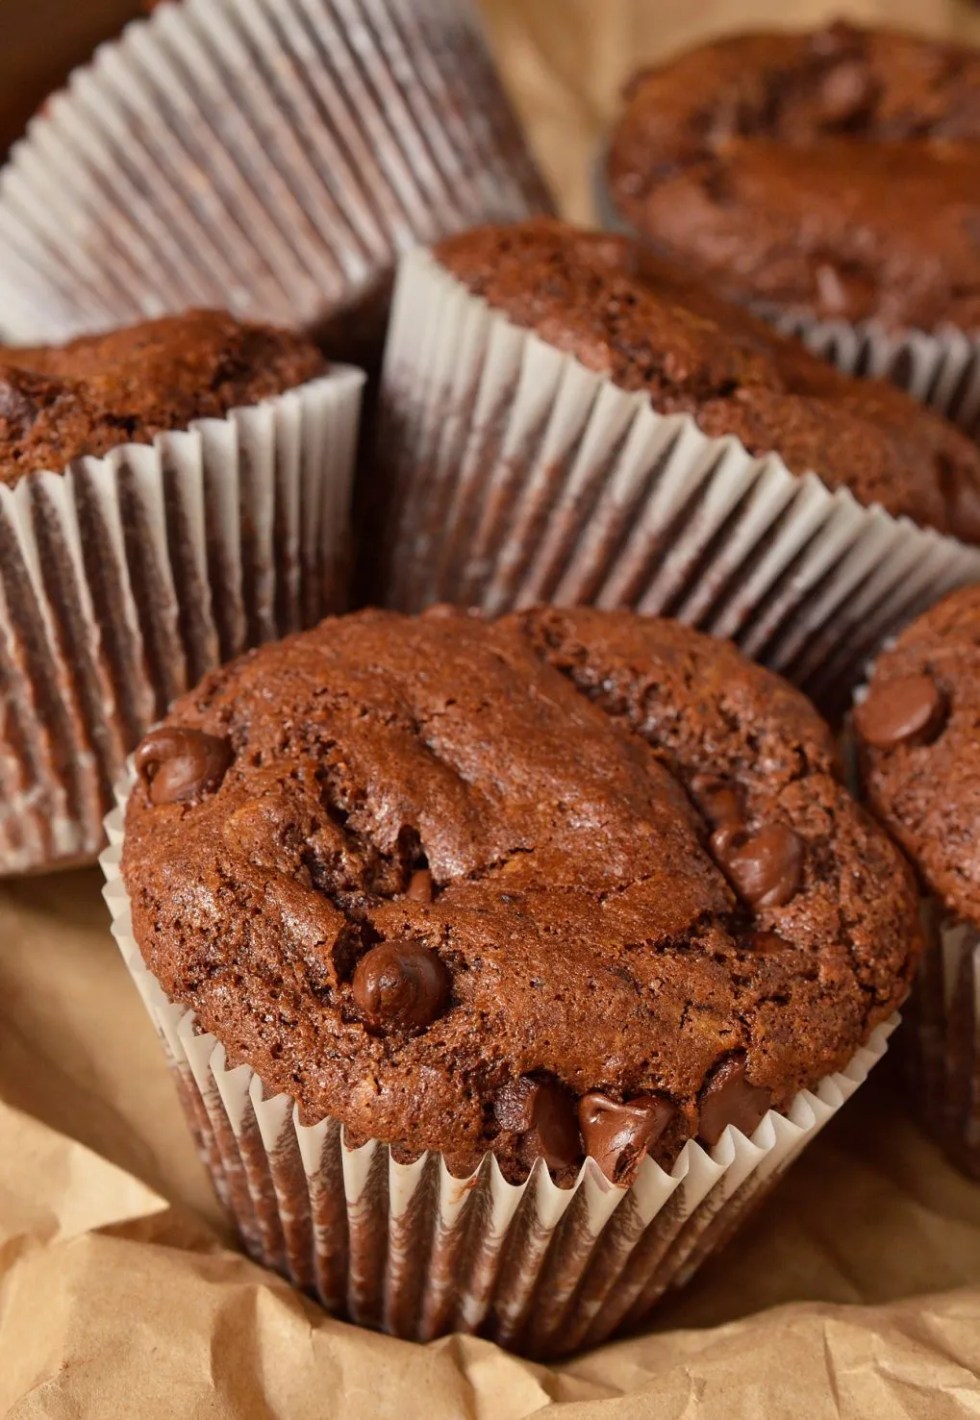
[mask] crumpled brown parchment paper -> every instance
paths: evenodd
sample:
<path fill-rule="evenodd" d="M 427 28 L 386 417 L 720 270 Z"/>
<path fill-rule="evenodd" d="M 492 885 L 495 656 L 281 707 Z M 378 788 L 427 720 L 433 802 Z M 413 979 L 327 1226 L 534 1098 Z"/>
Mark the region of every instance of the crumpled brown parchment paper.
<path fill-rule="evenodd" d="M 659 1420 L 851 1420 L 980 1416 L 980 1189 L 957 1175 L 903 1113 L 899 1083 L 890 1060 L 813 1146 L 739 1238 L 658 1314 L 654 1330 L 551 1369 L 529 1364 L 481 1341 L 454 1337 L 422 1349 L 335 1321 L 237 1252 L 191 1146 L 158 1044 L 109 936 L 97 871 L 0 884 L 0 1414 L 21 1420 L 183 1417 L 376 1420 L 517 1420 L 528 1415 L 604 1420 L 655 1414 Z M 731 0 L 486 0 L 492 35 L 538 152 L 569 213 L 590 216 L 589 166 L 623 78 L 635 64 L 722 28 L 775 20 L 804 22 L 841 12 L 980 38 L 980 16 L 956 0 L 882 0 L 836 5 Z"/>

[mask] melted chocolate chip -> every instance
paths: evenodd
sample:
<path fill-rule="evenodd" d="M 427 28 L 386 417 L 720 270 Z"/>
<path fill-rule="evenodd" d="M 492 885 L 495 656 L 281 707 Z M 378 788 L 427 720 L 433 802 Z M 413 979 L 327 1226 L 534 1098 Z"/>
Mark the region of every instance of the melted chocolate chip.
<path fill-rule="evenodd" d="M 713 1147 L 730 1124 L 749 1138 L 770 1107 L 772 1096 L 767 1088 L 754 1086 L 747 1080 L 745 1055 L 737 1053 L 721 1061 L 712 1071 L 700 1097 L 699 1139 Z"/>
<path fill-rule="evenodd" d="M 137 772 L 146 785 L 151 803 L 157 806 L 189 800 L 219 787 L 233 758 L 231 744 L 226 740 L 193 728 L 165 727 L 150 732 L 136 749 L 134 761 Z"/>
<path fill-rule="evenodd" d="M 581 1143 L 573 1098 L 565 1088 L 556 1081 L 523 1076 L 501 1089 L 495 1104 L 495 1113 L 502 1128 L 522 1136 L 532 1155 L 542 1157 L 550 1169 L 565 1170 L 575 1165 L 581 1157 Z"/>
<path fill-rule="evenodd" d="M 944 726 L 947 708 L 942 693 L 928 674 L 918 674 L 874 684 L 864 701 L 854 709 L 853 720 L 858 734 L 865 743 L 875 748 L 890 749 L 906 743 L 929 743 Z"/>
<path fill-rule="evenodd" d="M 428 869 L 420 869 L 412 874 L 404 894 L 408 899 L 425 904 L 431 904 L 434 895 L 432 875 Z"/>
<path fill-rule="evenodd" d="M 419 942 L 403 940 L 383 942 L 371 949 L 359 962 L 354 975 L 352 989 L 355 1004 L 369 1025 L 379 1029 L 409 1030 L 425 1028 L 434 1020 L 449 995 L 451 980 L 449 972 L 439 956 Z"/>
<path fill-rule="evenodd" d="M 793 829 L 783 823 L 770 823 L 751 834 L 738 833 L 721 842 L 716 843 L 717 834 L 712 838 L 712 845 L 740 896 L 754 908 L 781 906 L 789 902 L 801 886 L 804 855 L 803 842 Z"/>
<path fill-rule="evenodd" d="M 578 1110 L 579 1121 L 587 1154 L 594 1158 L 602 1170 L 611 1181 L 618 1182 L 632 1173 L 642 1158 L 663 1133 L 675 1112 L 675 1106 L 665 1098 L 649 1095 L 621 1103 L 599 1092 L 590 1092 L 580 1100 Z"/>

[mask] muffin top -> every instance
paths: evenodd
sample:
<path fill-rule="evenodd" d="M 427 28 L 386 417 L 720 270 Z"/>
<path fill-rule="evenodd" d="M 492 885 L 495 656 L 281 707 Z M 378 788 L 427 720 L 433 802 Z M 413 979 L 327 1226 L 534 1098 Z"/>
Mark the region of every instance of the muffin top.
<path fill-rule="evenodd" d="M 730 1122 L 750 1134 L 764 1113 L 843 1065 L 904 996 L 919 946 L 912 880 L 897 850 L 841 785 L 831 734 L 804 697 L 731 647 L 678 624 L 622 612 L 534 610 L 491 622 L 440 607 L 416 619 L 375 611 L 332 620 L 213 672 L 138 749 L 122 862 L 141 954 L 171 998 L 187 1004 L 228 1049 L 232 1063 L 249 1062 L 271 1091 L 292 1094 L 309 1123 L 328 1113 L 346 1123 L 349 1141 L 385 1140 L 405 1159 L 435 1148 L 462 1174 L 491 1149 L 508 1178 L 521 1179 L 539 1156 L 567 1184 L 589 1152 L 612 1179 L 626 1179 L 646 1151 L 667 1165 L 690 1137 L 713 1145 Z"/>
<path fill-rule="evenodd" d="M 980 197 L 975 180 L 980 157 L 980 52 L 888 30 L 865 30 L 839 22 L 818 32 L 742 34 L 701 46 L 636 76 L 626 90 L 625 108 L 611 140 L 607 172 L 614 203 L 635 228 L 706 275 L 729 296 L 856 322 L 873 318 L 891 327 L 980 329 Z"/>
<path fill-rule="evenodd" d="M 150 443 L 159 432 L 186 428 L 194 419 L 225 416 L 232 408 L 254 404 L 324 374 L 326 364 L 314 345 L 302 336 L 264 326 L 245 324 L 219 311 L 193 311 L 93 337 L 84 337 L 62 347 L 0 349 L 0 482 L 13 485 L 26 473 L 41 470 L 62 471 L 73 459 L 85 455 L 101 456 L 123 443 Z"/>
<path fill-rule="evenodd" d="M 979 585 L 956 591 L 906 628 L 894 645 L 878 658 L 866 699 L 854 709 L 854 727 L 860 751 L 863 782 L 872 809 L 907 851 L 926 885 L 955 916 L 980 927 L 980 589 Z"/>
<path fill-rule="evenodd" d="M 734 435 L 755 456 L 777 451 L 792 473 L 815 472 L 830 489 L 846 485 L 857 500 L 971 542 L 980 542 L 980 451 L 962 432 L 885 381 L 850 379 L 742 308 L 719 298 L 676 266 L 656 258 L 641 244 L 625 238 L 585 232 L 553 220 L 539 219 L 511 227 L 487 227 L 447 240 L 435 248 L 437 260 L 468 288 L 511 319 L 629 391 L 645 391 L 662 414 L 688 413 L 709 436 Z"/>

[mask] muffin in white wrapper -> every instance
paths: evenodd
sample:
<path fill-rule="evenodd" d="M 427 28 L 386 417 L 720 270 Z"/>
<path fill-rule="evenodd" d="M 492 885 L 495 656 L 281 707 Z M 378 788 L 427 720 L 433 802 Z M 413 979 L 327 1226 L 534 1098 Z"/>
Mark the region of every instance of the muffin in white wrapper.
<path fill-rule="evenodd" d="M 379 326 L 397 252 L 482 220 L 518 218 L 551 205 L 493 66 L 474 5 L 467 0 L 185 0 L 161 5 L 98 51 L 44 107 L 0 175 L 0 303 L 9 340 L 55 340 L 197 305 L 217 305 L 248 316 L 316 330 L 340 316 L 348 348 Z"/>
<path fill-rule="evenodd" d="M 172 700 L 215 666 L 252 646 L 313 623 L 344 605 L 348 570 L 350 498 L 364 375 L 351 367 L 333 366 L 325 376 L 219 419 L 197 419 L 185 430 L 158 434 L 152 445 L 123 444 L 102 458 L 81 457 L 60 472 L 27 472 L 12 486 L 0 485 L 0 671 L 5 713 L 0 744 L 0 875 L 93 860 L 104 842 L 103 820 L 127 754 Z"/>
<path fill-rule="evenodd" d="M 383 376 L 380 457 L 384 469 L 387 533 L 376 572 L 385 602 L 404 611 L 443 601 L 476 606 L 491 614 L 544 601 L 666 614 L 737 642 L 741 649 L 801 686 L 831 713 L 843 709 L 869 655 L 900 625 L 950 589 L 980 576 L 980 549 L 875 506 L 863 506 L 845 486 L 832 490 L 805 468 L 789 469 L 777 453 L 752 457 L 735 437 L 707 437 L 689 415 L 661 415 L 645 391 L 628 392 L 491 307 L 424 249 L 403 257 L 396 287 Z"/>
<path fill-rule="evenodd" d="M 694 1141 L 685 1145 L 670 1173 L 645 1158 L 629 1188 L 611 1183 L 589 1158 L 571 1188 L 558 1188 L 540 1160 L 523 1184 L 508 1183 L 490 1154 L 470 1177 L 454 1178 L 441 1155 L 430 1153 L 404 1165 L 379 1141 L 349 1149 L 336 1119 L 305 1123 L 289 1095 L 268 1097 L 260 1079 L 246 1064 L 231 1068 L 223 1046 L 198 1026 L 193 1012 L 169 998 L 144 963 L 132 931 L 129 898 L 119 869 L 127 782 L 119 789 L 120 807 L 107 820 L 109 846 L 102 855 L 113 934 L 160 1037 L 202 1159 L 250 1254 L 352 1321 L 423 1342 L 453 1331 L 476 1332 L 512 1349 L 546 1359 L 598 1344 L 618 1330 L 642 1322 L 664 1294 L 686 1282 L 705 1258 L 715 1252 L 859 1085 L 883 1054 L 897 1017 L 877 1027 L 846 1069 L 797 1096 L 783 1113 L 770 1109 L 749 1139 L 730 1126 L 710 1152 Z"/>

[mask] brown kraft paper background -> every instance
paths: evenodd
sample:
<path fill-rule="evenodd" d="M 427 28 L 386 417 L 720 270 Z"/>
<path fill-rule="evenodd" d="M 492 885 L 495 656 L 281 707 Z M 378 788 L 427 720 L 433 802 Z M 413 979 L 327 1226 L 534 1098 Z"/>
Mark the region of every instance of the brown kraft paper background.
<path fill-rule="evenodd" d="M 238 1254 L 193 1151 L 159 1046 L 109 935 L 97 871 L 0 884 L 0 1414 L 11 1417 L 228 1418 L 396 1417 L 400 1420 L 514 1420 L 531 1415 L 580 1420 L 656 1415 L 667 1420 L 804 1420 L 980 1415 L 980 1189 L 956 1175 L 904 1114 L 892 1060 L 884 1063 L 734 1243 L 658 1314 L 654 1330 L 551 1369 L 529 1364 L 479 1340 L 451 1338 L 422 1349 L 340 1323 Z M 834 5 L 690 0 L 486 0 L 493 38 L 546 170 L 570 215 L 589 217 L 589 164 L 621 81 L 635 64 L 719 29 L 788 18 L 801 24 L 841 12 L 980 39 L 980 16 L 958 0 L 883 0 Z M 0 24 L 13 23 L 17 44 L 0 47 L 0 87 L 15 63 L 27 89 L 30 16 L 58 6 L 0 0 Z M 137 9 L 125 0 L 92 0 L 93 35 Z"/>

